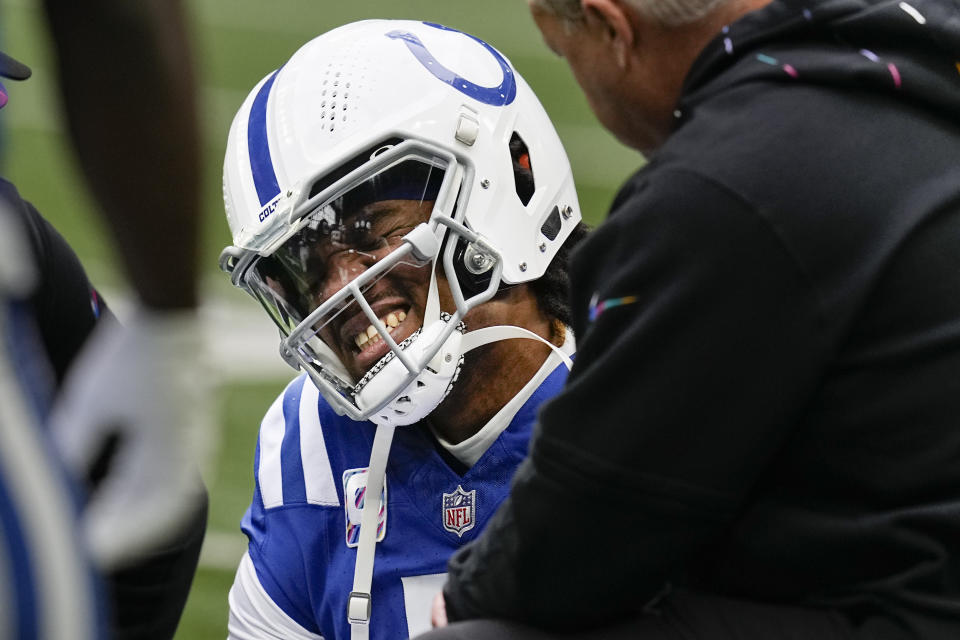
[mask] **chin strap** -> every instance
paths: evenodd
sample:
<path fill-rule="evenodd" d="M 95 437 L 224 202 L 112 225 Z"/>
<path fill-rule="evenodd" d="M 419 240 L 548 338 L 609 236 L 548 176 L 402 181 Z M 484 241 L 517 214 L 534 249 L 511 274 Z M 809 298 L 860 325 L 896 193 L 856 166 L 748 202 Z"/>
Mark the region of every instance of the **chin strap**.
<path fill-rule="evenodd" d="M 371 589 L 381 496 L 384 482 L 387 461 L 392 440 L 396 427 L 388 424 L 377 424 L 367 476 L 367 480 L 355 566 L 353 588 L 349 595 L 346 614 L 351 627 L 351 640 L 369 640 L 369 622 L 372 610 Z M 462 339 L 462 353 L 496 341 L 511 339 L 533 339 L 549 346 L 568 368 L 572 367 L 572 359 L 558 347 L 529 330 L 514 326 L 492 326 L 465 333 Z M 435 295 L 435 278 L 431 278 L 431 293 Z M 428 294 L 427 314 L 429 314 L 431 296 Z M 435 316 L 439 318 L 438 309 Z"/>
<path fill-rule="evenodd" d="M 517 326 L 504 325 L 483 328 L 467 332 L 461 340 L 462 354 L 478 347 L 497 341 L 521 338 L 536 340 L 550 347 L 554 354 L 558 355 L 569 371 L 572 367 L 572 359 L 557 346 L 531 331 Z"/>
<path fill-rule="evenodd" d="M 371 590 L 375 548 L 377 540 L 379 510 L 388 456 L 395 429 L 392 425 L 382 424 L 376 428 L 367 475 L 354 575 L 353 588 L 348 598 L 347 615 L 351 628 L 351 640 L 367 640 L 369 636 L 369 622 L 372 609 Z M 350 499 L 345 495 L 344 500 Z"/>

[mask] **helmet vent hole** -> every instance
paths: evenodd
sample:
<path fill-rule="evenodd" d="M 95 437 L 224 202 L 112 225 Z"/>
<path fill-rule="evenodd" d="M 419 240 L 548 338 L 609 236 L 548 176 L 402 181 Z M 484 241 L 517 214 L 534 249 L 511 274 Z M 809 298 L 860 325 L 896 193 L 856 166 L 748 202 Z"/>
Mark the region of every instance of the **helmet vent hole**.
<path fill-rule="evenodd" d="M 422 388 L 426 386 L 427 385 L 423 382 L 419 380 L 417 380 L 417 386 L 418 388 Z"/>
<path fill-rule="evenodd" d="M 524 207 L 530 202 L 535 190 L 534 174 L 527 145 L 516 131 L 514 131 L 509 142 L 509 148 L 513 169 L 516 192 Z"/>
<path fill-rule="evenodd" d="M 399 403 L 408 403 L 412 402 L 409 396 L 402 396 L 397 399 L 398 404 Z"/>
<path fill-rule="evenodd" d="M 562 224 L 559 208 L 555 205 L 541 227 L 541 232 L 547 239 L 552 241 L 555 240 L 561 230 Z"/>

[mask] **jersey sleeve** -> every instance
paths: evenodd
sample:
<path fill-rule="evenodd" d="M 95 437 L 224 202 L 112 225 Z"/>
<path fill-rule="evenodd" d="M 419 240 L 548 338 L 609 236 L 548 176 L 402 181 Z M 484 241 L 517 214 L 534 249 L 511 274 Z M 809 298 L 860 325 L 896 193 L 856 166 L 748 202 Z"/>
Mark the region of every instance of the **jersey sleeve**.
<path fill-rule="evenodd" d="M 228 640 L 323 640 L 322 636 L 306 630 L 286 614 L 270 597 L 261 585 L 249 554 L 244 554 L 228 596 L 229 602 Z"/>
<path fill-rule="evenodd" d="M 319 638 L 320 630 L 316 617 L 314 601 L 323 590 L 325 577 L 327 526 L 331 518 L 342 515 L 342 507 L 336 490 L 319 420 L 317 405 L 319 395 L 315 387 L 304 375 L 290 383 L 269 409 L 262 420 L 254 461 L 254 496 L 240 526 L 249 539 L 247 557 L 254 572 L 257 586 L 276 608 L 300 628 Z"/>
<path fill-rule="evenodd" d="M 821 320 L 822 307 L 814 290 L 770 224 L 737 195 L 693 173 L 661 174 L 656 184 L 637 185 L 634 192 L 622 194 L 612 216 L 576 253 L 572 270 L 578 357 L 564 391 L 545 406 L 534 434 L 530 457 L 517 471 L 511 493 L 481 537 L 452 557 L 445 594 L 451 619 L 501 616 L 549 628 L 589 626 L 637 613 L 731 522 L 755 481 L 789 435 L 826 359 L 830 339 Z"/>

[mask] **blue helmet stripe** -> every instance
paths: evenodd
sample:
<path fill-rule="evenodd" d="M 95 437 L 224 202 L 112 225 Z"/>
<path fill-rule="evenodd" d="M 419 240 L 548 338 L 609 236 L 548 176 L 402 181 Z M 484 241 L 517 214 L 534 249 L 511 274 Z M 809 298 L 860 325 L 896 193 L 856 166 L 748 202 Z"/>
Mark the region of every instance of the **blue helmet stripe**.
<path fill-rule="evenodd" d="M 253 179 L 261 207 L 265 206 L 280 193 L 280 188 L 276 174 L 274 170 L 268 142 L 266 119 L 266 114 L 268 98 L 279 69 L 262 85 L 253 102 L 248 121 L 248 150 Z"/>

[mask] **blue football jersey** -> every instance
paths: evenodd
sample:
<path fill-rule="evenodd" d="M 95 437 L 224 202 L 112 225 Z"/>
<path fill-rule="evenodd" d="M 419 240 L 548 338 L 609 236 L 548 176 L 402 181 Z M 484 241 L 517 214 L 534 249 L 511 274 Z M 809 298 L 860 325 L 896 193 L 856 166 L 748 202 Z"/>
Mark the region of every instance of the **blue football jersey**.
<path fill-rule="evenodd" d="M 293 380 L 263 420 L 255 458 L 256 483 L 253 500 L 241 524 L 249 540 L 248 552 L 262 589 L 286 615 L 307 631 L 329 640 L 350 638 L 346 608 L 353 581 L 360 512 L 364 499 L 365 477 L 376 427 L 370 422 L 356 422 L 334 413 L 306 375 Z M 458 548 L 476 537 L 508 494 L 511 478 L 528 451 L 528 444 L 540 405 L 560 391 L 568 371 L 561 364 L 542 382 L 472 468 L 461 471 L 422 424 L 398 428 L 390 452 L 381 504 L 372 589 L 371 638 L 408 638 L 410 616 L 428 619 L 431 600 L 442 586 L 447 560 Z"/>

